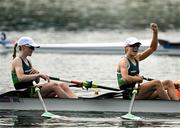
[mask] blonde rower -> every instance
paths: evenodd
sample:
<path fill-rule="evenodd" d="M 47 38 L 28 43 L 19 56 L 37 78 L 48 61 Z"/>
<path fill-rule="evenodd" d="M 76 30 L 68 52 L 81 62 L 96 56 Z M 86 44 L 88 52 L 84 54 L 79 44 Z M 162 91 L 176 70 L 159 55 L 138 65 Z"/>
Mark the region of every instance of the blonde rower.
<path fill-rule="evenodd" d="M 136 99 L 154 99 L 159 98 L 163 100 L 178 100 L 178 99 L 176 95 L 176 90 L 172 81 L 168 80 L 163 81 L 155 80 L 143 83 L 143 76 L 140 75 L 139 64 L 139 62 L 145 59 L 149 56 L 157 49 L 158 37 L 158 28 L 157 24 L 153 23 L 150 26 L 153 32 L 153 35 L 151 43 L 149 48 L 148 48 L 141 53 L 138 52 L 140 47 L 141 43 L 137 38 L 133 37 L 128 38 L 125 42 L 125 56 L 120 59 L 117 70 L 118 82 L 120 89 L 125 90 L 123 94 L 124 99 L 130 99 L 132 95 L 132 91 L 136 83 L 142 83 L 139 88 L 139 92 L 136 97 Z"/>
<path fill-rule="evenodd" d="M 71 90 L 67 84 L 63 83 L 57 83 L 49 80 L 49 77 L 45 74 L 40 73 L 38 70 L 34 69 L 32 64 L 27 57 L 32 55 L 32 54 L 35 49 L 41 47 L 35 43 L 30 37 L 21 37 L 16 43 L 14 47 L 13 59 L 12 64 L 12 72 L 11 70 L 12 78 L 15 89 L 26 89 L 26 96 L 31 97 L 37 97 L 37 95 L 35 92 L 33 81 L 35 81 L 37 85 L 40 89 L 41 95 L 44 97 L 54 97 L 56 96 L 60 98 L 77 98 L 77 97 Z M 38 84 L 41 78 L 48 82 L 42 84 Z M 16 49 L 17 45 L 19 48 L 19 53 L 17 57 L 16 55 Z"/>

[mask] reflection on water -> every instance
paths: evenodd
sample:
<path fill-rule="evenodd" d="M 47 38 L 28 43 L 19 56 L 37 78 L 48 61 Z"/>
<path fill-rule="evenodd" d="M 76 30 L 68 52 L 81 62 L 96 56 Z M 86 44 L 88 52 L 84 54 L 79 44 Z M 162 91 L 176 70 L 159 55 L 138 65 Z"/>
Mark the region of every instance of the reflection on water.
<path fill-rule="evenodd" d="M 179 127 L 180 125 L 179 120 L 180 122 L 180 118 L 175 116 L 175 114 L 171 115 L 165 114 L 157 114 L 159 113 L 153 114 L 145 114 L 141 113 L 135 114 L 143 118 L 143 120 L 139 121 L 132 121 L 124 120 L 120 118 L 124 113 L 101 112 L 53 112 L 55 113 L 62 116 L 62 118 L 60 119 L 47 119 L 43 118 L 40 116 L 42 112 L 38 111 L 34 112 L 35 111 L 26 111 L 8 112 L 8 114 L 4 114 L 7 112 L 3 111 L 0 111 L 0 115 L 5 115 L 0 117 L 0 126 L 4 126 L 25 127 L 40 127 L 38 126 L 47 127 L 51 127 L 49 126 L 58 127 L 116 127 L 163 127 Z"/>

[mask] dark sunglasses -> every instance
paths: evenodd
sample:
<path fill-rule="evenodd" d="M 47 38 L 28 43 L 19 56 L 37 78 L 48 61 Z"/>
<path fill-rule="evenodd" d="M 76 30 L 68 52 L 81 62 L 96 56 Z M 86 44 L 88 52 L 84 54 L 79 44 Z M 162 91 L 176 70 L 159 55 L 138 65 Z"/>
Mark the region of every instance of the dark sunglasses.
<path fill-rule="evenodd" d="M 27 46 L 32 50 L 36 49 L 34 48 L 36 47 L 31 46 Z"/>
<path fill-rule="evenodd" d="M 134 45 L 129 45 L 129 47 L 140 47 L 140 44 L 132 44 Z"/>

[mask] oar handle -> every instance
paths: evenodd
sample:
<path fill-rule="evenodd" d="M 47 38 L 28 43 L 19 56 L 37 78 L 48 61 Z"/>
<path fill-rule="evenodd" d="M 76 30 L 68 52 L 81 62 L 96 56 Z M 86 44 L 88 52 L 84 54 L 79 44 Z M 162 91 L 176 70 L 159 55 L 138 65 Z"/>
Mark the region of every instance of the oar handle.
<path fill-rule="evenodd" d="M 49 79 L 53 80 L 60 81 L 60 78 L 56 78 L 56 77 L 49 76 Z"/>
<path fill-rule="evenodd" d="M 143 76 L 143 79 L 149 81 L 151 81 L 155 79 L 149 78 L 147 78 Z"/>

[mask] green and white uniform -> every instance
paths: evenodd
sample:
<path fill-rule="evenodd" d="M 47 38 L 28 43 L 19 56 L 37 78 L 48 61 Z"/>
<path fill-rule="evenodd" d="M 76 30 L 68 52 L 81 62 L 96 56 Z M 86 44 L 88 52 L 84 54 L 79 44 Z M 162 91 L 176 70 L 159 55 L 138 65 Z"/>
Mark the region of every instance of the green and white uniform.
<path fill-rule="evenodd" d="M 13 71 L 11 72 L 12 78 L 12 79 L 14 86 L 16 90 L 22 89 L 26 89 L 26 90 L 25 92 L 27 97 L 31 97 L 33 96 L 35 92 L 34 88 L 33 81 L 29 81 L 23 82 L 19 81 L 19 80 L 15 71 Z M 22 61 L 22 63 L 24 74 L 28 75 L 28 73 L 29 75 L 32 69 L 32 67 L 28 59 L 28 65 L 26 64 L 22 58 L 20 58 Z"/>
<path fill-rule="evenodd" d="M 121 71 L 118 71 L 117 74 L 117 79 L 119 87 L 121 90 L 125 90 L 123 93 L 123 98 L 126 99 L 131 99 L 133 89 L 136 83 L 127 84 L 122 78 Z M 138 75 L 140 71 L 139 68 L 139 64 L 137 60 L 135 58 L 135 64 L 134 64 L 126 57 L 125 57 L 127 60 L 129 65 L 128 66 L 128 75 L 133 76 Z"/>

